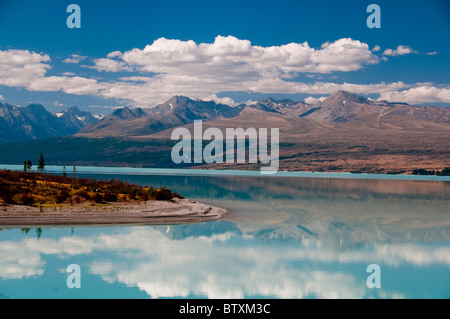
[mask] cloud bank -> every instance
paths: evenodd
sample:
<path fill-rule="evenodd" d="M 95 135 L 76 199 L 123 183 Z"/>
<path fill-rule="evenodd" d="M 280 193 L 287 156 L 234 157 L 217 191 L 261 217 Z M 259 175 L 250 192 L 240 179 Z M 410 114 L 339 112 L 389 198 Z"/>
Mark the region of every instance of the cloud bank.
<path fill-rule="evenodd" d="M 380 94 L 380 98 L 392 101 L 401 101 L 410 103 L 449 102 L 449 87 L 437 87 L 432 84 L 407 84 L 402 82 L 363 84 L 323 82 L 306 83 L 299 80 L 300 75 L 324 74 L 356 71 L 379 62 L 380 58 L 372 52 L 367 44 L 357 40 L 346 38 L 324 43 L 318 48 L 311 48 L 307 42 L 265 47 L 254 45 L 248 40 L 242 40 L 232 36 L 217 36 L 213 43 L 198 43 L 173 39 L 160 38 L 141 49 L 135 48 L 124 52 L 114 51 L 101 58 L 94 58 L 73 54 L 62 62 L 76 64 L 82 61 L 89 65 L 78 66 L 83 70 L 90 69 L 97 75 L 89 77 L 76 75 L 72 69 L 68 72 L 61 71 L 60 75 L 47 75 L 52 68 L 50 56 L 44 53 L 31 52 L 27 50 L 0 50 L 0 85 L 25 88 L 30 91 L 64 92 L 69 94 L 84 95 L 116 99 L 125 104 L 144 107 L 152 107 L 167 100 L 174 95 L 184 95 L 194 98 L 219 100 L 218 93 L 225 92 L 251 92 L 269 94 L 295 94 L 328 95 L 340 90 L 346 90 L 359 94 Z M 384 51 L 383 57 L 418 53 L 407 46 L 399 45 L 396 50 L 388 49 Z M 234 102 L 228 97 L 223 97 L 230 105 Z M 377 45 L 372 51 L 381 50 Z"/>

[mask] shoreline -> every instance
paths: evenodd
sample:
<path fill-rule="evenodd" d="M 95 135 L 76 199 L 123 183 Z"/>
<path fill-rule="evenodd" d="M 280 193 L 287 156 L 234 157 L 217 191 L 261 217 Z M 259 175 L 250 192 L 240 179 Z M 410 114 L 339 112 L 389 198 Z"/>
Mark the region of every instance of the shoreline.
<path fill-rule="evenodd" d="M 170 201 L 123 202 L 103 204 L 98 204 L 84 203 L 76 205 L 64 205 L 52 207 L 36 207 L 17 205 L 4 206 L 0 208 L 0 228 L 13 228 L 19 226 L 78 226 L 87 225 L 91 226 L 96 225 L 135 225 L 180 224 L 206 222 L 221 219 L 228 213 L 225 209 L 211 205 L 185 199 L 175 199 Z"/>
<path fill-rule="evenodd" d="M 450 176 L 426 175 L 398 174 L 382 174 L 362 173 L 340 172 L 326 172 L 304 171 L 284 171 L 280 170 L 273 174 L 263 174 L 259 171 L 247 170 L 215 169 L 185 168 L 150 168 L 128 167 L 119 167 L 111 166 L 107 167 L 87 166 L 77 166 L 77 174 L 84 175 L 88 174 L 109 175 L 113 174 L 120 175 L 171 175 L 194 176 L 233 176 L 278 177 L 296 177 L 319 178 L 339 178 L 362 179 L 376 179 L 430 181 L 450 181 Z M 46 173 L 60 174 L 62 170 L 62 166 L 50 165 L 46 165 Z M 8 164 L 0 164 L 0 169 L 14 170 L 19 171 L 23 170 L 23 166 Z"/>

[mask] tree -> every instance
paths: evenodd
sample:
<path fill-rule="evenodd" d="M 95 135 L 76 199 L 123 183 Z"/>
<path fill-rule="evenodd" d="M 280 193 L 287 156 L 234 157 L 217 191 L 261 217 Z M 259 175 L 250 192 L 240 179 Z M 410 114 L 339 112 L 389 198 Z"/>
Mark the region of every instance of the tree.
<path fill-rule="evenodd" d="M 73 168 L 73 177 L 76 177 L 76 167 L 74 163 Z"/>
<path fill-rule="evenodd" d="M 40 153 L 40 157 L 38 161 L 38 165 L 37 169 L 42 173 L 43 172 L 45 167 L 45 163 L 44 158 L 42 153 Z"/>
<path fill-rule="evenodd" d="M 29 160 L 25 161 L 24 162 L 24 172 L 26 172 L 30 170 L 31 170 L 32 166 L 32 162 Z"/>
<path fill-rule="evenodd" d="M 437 175 L 442 176 L 450 176 L 450 167 L 445 167 L 442 171 L 437 173 Z"/>
<path fill-rule="evenodd" d="M 65 178 L 67 176 L 66 167 L 66 165 L 64 165 L 63 168 L 62 174 Z"/>

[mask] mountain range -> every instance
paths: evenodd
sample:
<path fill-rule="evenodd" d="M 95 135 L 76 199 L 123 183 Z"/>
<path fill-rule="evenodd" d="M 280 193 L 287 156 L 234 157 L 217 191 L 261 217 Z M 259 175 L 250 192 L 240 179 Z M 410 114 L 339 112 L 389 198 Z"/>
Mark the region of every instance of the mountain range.
<path fill-rule="evenodd" d="M 48 155 L 48 162 L 56 164 L 75 163 L 79 165 L 92 165 L 158 167 L 178 167 L 171 161 L 170 152 L 175 141 L 171 141 L 171 133 L 175 127 L 184 127 L 193 133 L 193 121 L 203 119 L 203 130 L 213 126 L 224 132 L 226 128 L 280 128 L 280 170 L 295 171 L 333 171 L 383 173 L 412 172 L 417 169 L 440 171 L 450 165 L 450 108 L 426 107 L 375 100 L 344 91 L 339 91 L 314 104 L 293 101 L 288 99 L 278 100 L 265 98 L 253 104 L 233 106 L 181 96 L 176 96 L 151 109 L 123 107 L 118 109 L 102 119 L 73 107 L 61 113 L 48 113 L 43 106 L 33 104 L 23 108 L 0 103 L 0 143 L 5 145 L 0 152 L 0 163 L 20 163 L 25 158 L 36 158 L 42 151 Z M 191 165 L 201 168 L 228 169 L 246 169 L 259 170 L 259 164 L 213 163 Z M 4 143 L 31 139 L 32 143 L 10 144 Z M 34 140 L 60 136 L 66 137 L 39 141 Z"/>
<path fill-rule="evenodd" d="M 99 117 L 95 116 L 88 112 L 81 111 L 78 107 L 72 107 L 60 113 L 52 113 L 48 111 L 40 104 L 31 104 L 25 107 L 21 107 L 0 103 L 0 143 L 4 143 L 20 141 L 40 139 L 64 136 L 70 136 L 76 133 L 86 126 L 90 125 L 98 121 Z"/>
<path fill-rule="evenodd" d="M 278 127 L 284 138 L 289 139 L 305 133 L 329 131 L 354 131 L 366 129 L 374 129 L 386 131 L 412 130 L 416 132 L 423 131 L 449 130 L 450 118 L 450 109 L 431 106 L 419 107 L 401 103 L 391 103 L 384 101 L 376 101 L 344 91 L 339 91 L 314 105 L 287 99 L 277 101 L 269 97 L 250 105 L 243 104 L 233 107 L 211 101 L 204 101 L 176 95 L 166 102 L 151 109 L 131 108 L 126 107 L 117 109 L 109 115 L 102 118 L 81 110 L 77 107 L 72 107 L 60 113 L 50 113 L 41 104 L 31 104 L 26 107 L 21 107 L 0 103 L 0 139 L 1 143 L 75 135 L 81 137 L 97 138 L 102 137 L 147 137 L 170 138 L 170 129 L 181 126 L 188 127 L 195 120 L 203 120 L 208 127 L 268 127 Z"/>
<path fill-rule="evenodd" d="M 191 123 L 195 120 L 211 121 L 220 118 L 231 118 L 236 116 L 240 113 L 244 106 L 232 107 L 222 104 L 218 104 L 212 101 L 193 100 L 187 97 L 181 96 L 174 96 L 165 103 L 158 105 L 155 108 L 146 110 L 139 108 L 128 109 L 127 107 L 115 110 L 113 113 L 94 124 L 84 128 L 79 132 L 78 136 L 93 137 L 120 136 L 146 136 L 167 129 L 180 126 Z"/>
<path fill-rule="evenodd" d="M 432 106 L 424 107 L 419 107 L 401 103 L 390 103 L 386 101 L 377 101 L 366 98 L 344 91 L 338 91 L 322 101 L 315 104 L 309 104 L 302 102 L 296 102 L 286 99 L 277 101 L 271 98 L 266 98 L 254 104 L 232 107 L 210 101 L 193 100 L 182 96 L 175 96 L 168 101 L 152 109 L 128 108 L 118 109 L 98 122 L 83 128 L 75 136 L 95 138 L 113 136 L 170 138 L 171 128 L 182 126 L 190 127 L 195 119 L 202 119 L 207 127 L 216 127 L 220 128 L 231 127 L 279 127 L 284 139 L 291 139 L 306 133 L 329 131 L 329 132 L 342 131 L 374 130 L 391 131 L 411 131 L 415 132 L 449 130 L 450 118 L 450 109 Z"/>

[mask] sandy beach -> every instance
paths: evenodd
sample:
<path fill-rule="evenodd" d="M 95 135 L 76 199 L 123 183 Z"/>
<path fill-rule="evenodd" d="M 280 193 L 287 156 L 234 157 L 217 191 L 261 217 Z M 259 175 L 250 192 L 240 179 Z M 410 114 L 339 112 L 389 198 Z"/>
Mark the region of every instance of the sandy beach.
<path fill-rule="evenodd" d="M 221 208 L 185 199 L 175 199 L 171 201 L 122 202 L 103 204 L 93 204 L 88 202 L 75 205 L 71 205 L 67 204 L 53 207 L 35 207 L 16 205 L 4 206 L 0 208 L 0 226 L 3 228 L 7 227 L 20 226 L 72 225 L 102 225 L 125 224 L 170 224 L 203 222 L 220 219 L 227 214 L 226 210 Z"/>

